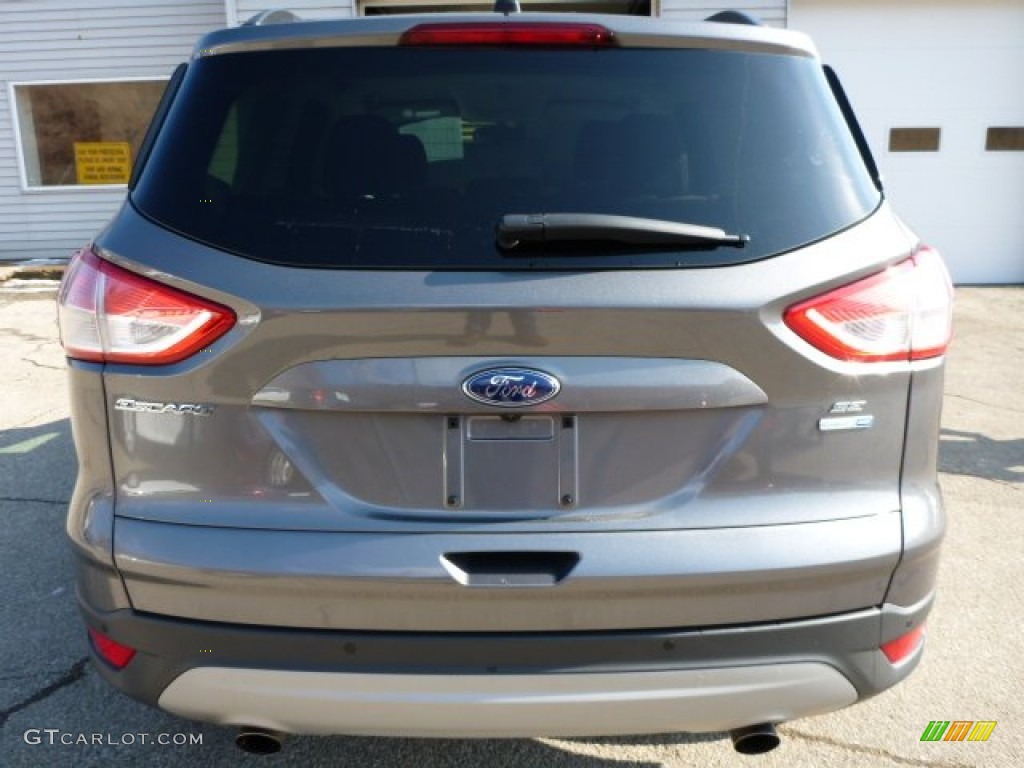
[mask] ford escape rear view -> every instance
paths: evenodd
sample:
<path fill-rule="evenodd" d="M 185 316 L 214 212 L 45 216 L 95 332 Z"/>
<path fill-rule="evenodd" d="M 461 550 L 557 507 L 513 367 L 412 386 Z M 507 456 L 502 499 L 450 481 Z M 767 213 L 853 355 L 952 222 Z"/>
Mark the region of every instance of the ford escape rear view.
<path fill-rule="evenodd" d="M 500 737 L 730 730 L 746 752 L 774 747 L 772 724 L 841 708 L 895 685 L 919 662 L 945 520 L 936 479 L 937 433 L 952 294 L 943 262 L 896 218 L 840 85 L 803 35 L 753 26 L 581 15 L 472 14 L 249 26 L 209 34 L 172 78 L 144 145 L 123 210 L 71 263 L 58 300 L 62 339 L 69 360 L 74 433 L 80 468 L 67 526 L 78 557 L 80 600 L 100 674 L 123 692 L 182 716 L 266 732 Z"/>

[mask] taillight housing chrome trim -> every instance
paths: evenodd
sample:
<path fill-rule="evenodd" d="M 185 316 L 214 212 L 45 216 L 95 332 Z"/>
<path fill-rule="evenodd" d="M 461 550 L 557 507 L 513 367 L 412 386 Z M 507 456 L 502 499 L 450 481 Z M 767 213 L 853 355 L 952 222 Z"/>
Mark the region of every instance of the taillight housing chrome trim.
<path fill-rule="evenodd" d="M 790 306 L 783 314 L 784 323 L 802 339 L 829 356 L 848 362 L 917 361 L 944 355 L 950 341 L 953 291 L 948 272 L 939 254 L 930 247 L 922 246 L 909 258 L 882 271 Z"/>
<path fill-rule="evenodd" d="M 61 340 L 68 358 L 88 361 L 148 365 L 164 365 L 180 362 L 213 343 L 235 325 L 236 315 L 230 308 L 132 272 L 99 257 L 92 248 L 85 248 L 74 255 L 62 281 L 57 300 Z"/>

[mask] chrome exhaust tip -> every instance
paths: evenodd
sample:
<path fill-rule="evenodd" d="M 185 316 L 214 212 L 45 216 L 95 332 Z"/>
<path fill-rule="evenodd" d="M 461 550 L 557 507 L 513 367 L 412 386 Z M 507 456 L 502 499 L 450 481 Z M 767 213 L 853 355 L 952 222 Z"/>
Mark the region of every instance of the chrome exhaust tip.
<path fill-rule="evenodd" d="M 778 747 L 781 741 L 774 726 L 770 723 L 762 723 L 731 730 L 729 734 L 735 751 L 745 755 L 755 755 L 767 753 Z"/>
<path fill-rule="evenodd" d="M 283 738 L 282 734 L 264 729 L 256 728 L 245 728 L 240 730 L 235 739 L 235 745 L 243 752 L 256 755 L 265 755 L 274 754 L 281 751 Z"/>

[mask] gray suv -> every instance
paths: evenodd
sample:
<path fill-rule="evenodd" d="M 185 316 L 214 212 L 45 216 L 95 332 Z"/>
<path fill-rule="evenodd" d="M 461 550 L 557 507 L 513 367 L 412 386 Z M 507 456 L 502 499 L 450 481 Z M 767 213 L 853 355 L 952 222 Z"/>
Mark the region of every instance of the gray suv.
<path fill-rule="evenodd" d="M 919 661 L 944 527 L 935 458 L 952 292 L 942 260 L 901 223 L 886 202 L 879 175 L 838 81 L 803 35 L 746 24 L 736 13 L 695 24 L 610 15 L 474 14 L 251 25 L 210 33 L 172 77 L 139 156 L 125 205 L 69 267 L 58 299 L 80 469 L 67 524 L 78 562 L 78 594 L 98 671 L 120 691 L 184 717 L 239 727 L 245 749 L 276 750 L 281 733 L 480 737 L 730 731 L 740 752 L 766 751 L 778 743 L 773 724 L 849 706 L 903 680 Z"/>

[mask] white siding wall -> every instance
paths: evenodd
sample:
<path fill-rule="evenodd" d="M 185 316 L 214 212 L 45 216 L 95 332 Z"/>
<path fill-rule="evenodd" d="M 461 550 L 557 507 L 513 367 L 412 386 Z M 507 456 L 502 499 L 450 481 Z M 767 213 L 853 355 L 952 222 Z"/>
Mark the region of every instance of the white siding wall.
<path fill-rule="evenodd" d="M 731 9 L 745 12 L 753 15 L 769 26 L 785 27 L 787 22 L 787 0 L 736 0 L 736 2 L 715 2 L 711 0 L 661 0 L 661 17 L 682 21 L 700 21 L 722 10 Z"/>
<path fill-rule="evenodd" d="M 186 60 L 198 36 L 225 24 L 224 0 L 188 0 L 179 3 L 162 0 L 98 0 L 88 3 L 71 0 L 24 0 L 20 2 L 0 2 L 0 224 L 0 260 L 39 257 L 63 257 L 87 241 L 118 208 L 124 192 L 85 188 L 26 192 L 21 189 L 15 147 L 13 105 L 8 103 L 8 83 L 40 80 L 115 79 L 126 77 L 168 77 L 178 63 Z"/>

